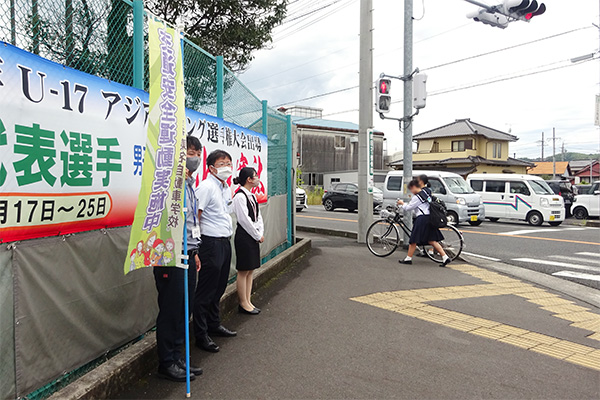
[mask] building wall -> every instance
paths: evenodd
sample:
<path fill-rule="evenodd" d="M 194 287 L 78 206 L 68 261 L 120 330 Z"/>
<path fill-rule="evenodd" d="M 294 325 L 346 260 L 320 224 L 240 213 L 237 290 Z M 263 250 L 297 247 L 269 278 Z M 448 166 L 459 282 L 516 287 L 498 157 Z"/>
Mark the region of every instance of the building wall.
<path fill-rule="evenodd" d="M 471 136 L 459 136 L 455 137 L 441 138 L 421 140 L 418 141 L 418 151 L 413 156 L 414 161 L 425 161 L 440 160 L 450 158 L 465 158 L 469 156 L 478 156 L 478 149 L 480 148 L 478 138 Z M 468 140 L 473 139 L 473 145 L 474 149 L 452 152 L 452 141 Z M 438 142 L 438 152 L 432 152 L 434 146 L 434 142 Z"/>
<path fill-rule="evenodd" d="M 336 171 L 350 171 L 358 169 L 358 145 L 356 133 L 328 131 L 302 128 L 298 128 L 295 142 L 297 143 L 297 153 L 300 153 L 299 161 L 301 170 L 303 175 L 310 173 L 321 173 Z M 383 136 L 374 136 L 374 169 L 385 169 L 383 149 Z M 345 148 L 336 147 L 336 136 L 340 136 L 345 138 Z"/>

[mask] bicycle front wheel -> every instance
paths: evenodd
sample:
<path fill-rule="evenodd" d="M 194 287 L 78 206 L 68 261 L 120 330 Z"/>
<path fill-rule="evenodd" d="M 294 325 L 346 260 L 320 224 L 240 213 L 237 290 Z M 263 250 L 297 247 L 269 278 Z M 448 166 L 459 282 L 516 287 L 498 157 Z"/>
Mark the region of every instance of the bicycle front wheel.
<path fill-rule="evenodd" d="M 458 229 L 454 225 L 449 225 L 439 230 L 445 238 L 440 243 L 444 251 L 453 261 L 459 257 L 464 247 L 464 238 Z M 426 245 L 424 248 L 425 253 L 432 261 L 440 263 L 442 262 L 442 256 L 432 245 Z"/>
<path fill-rule="evenodd" d="M 400 243 L 400 235 L 398 229 L 395 224 L 387 220 L 383 219 L 374 222 L 367 230 L 366 239 L 368 248 L 375 256 L 384 257 L 391 255 L 398 247 Z"/>

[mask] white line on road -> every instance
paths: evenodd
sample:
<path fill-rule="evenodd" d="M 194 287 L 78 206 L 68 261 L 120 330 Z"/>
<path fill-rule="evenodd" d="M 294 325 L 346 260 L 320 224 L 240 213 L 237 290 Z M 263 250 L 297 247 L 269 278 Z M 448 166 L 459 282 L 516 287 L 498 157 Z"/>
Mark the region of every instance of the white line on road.
<path fill-rule="evenodd" d="M 552 233 L 568 231 L 573 231 L 586 230 L 589 228 L 583 227 L 579 228 L 549 228 L 537 229 L 519 230 L 506 232 L 502 232 L 499 234 L 506 235 L 521 235 L 535 233 Z"/>
<path fill-rule="evenodd" d="M 497 262 L 501 261 L 501 259 L 485 256 L 467 252 L 465 252 L 463 250 L 462 254 L 463 254 L 474 257 L 488 260 Z"/>
<path fill-rule="evenodd" d="M 583 252 L 578 252 L 577 255 L 589 256 L 594 257 L 599 257 L 600 259 L 600 253 Z"/>
<path fill-rule="evenodd" d="M 575 257 L 560 255 L 553 255 L 549 256 L 551 258 L 569 261 L 583 263 L 588 263 L 600 265 L 600 260 L 592 259 L 588 259 Z"/>
<path fill-rule="evenodd" d="M 580 279 L 585 280 L 600 281 L 600 275 L 596 275 L 566 271 L 561 271 L 552 274 L 553 276 L 566 277 Z"/>
<path fill-rule="evenodd" d="M 580 265 L 560 262 L 555 261 L 543 260 L 527 258 L 519 258 L 511 260 L 513 261 L 537 264 L 551 266 L 555 266 L 565 268 L 592 271 L 600 272 L 600 267 L 596 267 Z"/>

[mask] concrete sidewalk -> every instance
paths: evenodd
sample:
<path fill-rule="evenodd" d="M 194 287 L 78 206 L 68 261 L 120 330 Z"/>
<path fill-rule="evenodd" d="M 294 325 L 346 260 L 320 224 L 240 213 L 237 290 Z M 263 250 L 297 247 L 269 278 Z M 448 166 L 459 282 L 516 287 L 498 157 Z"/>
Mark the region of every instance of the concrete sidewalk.
<path fill-rule="evenodd" d="M 192 398 L 249 399 L 339 399 L 344 398 L 479 399 L 483 398 L 600 399 L 600 310 L 544 288 L 468 264 L 457 264 L 443 269 L 425 259 L 416 259 L 413 266 L 400 265 L 397 261 L 404 253 L 383 259 L 372 256 L 365 247 L 350 239 L 312 235 L 313 248 L 303 260 L 258 294 L 255 303 L 264 311 L 258 316 L 233 315 L 226 325 L 238 330 L 238 338 L 216 340 L 222 349 L 219 354 L 209 354 L 193 349 L 191 359 L 205 369 L 204 375 L 192 383 Z M 152 374 L 133 385 L 118 398 L 184 398 L 186 385 L 159 380 Z"/>

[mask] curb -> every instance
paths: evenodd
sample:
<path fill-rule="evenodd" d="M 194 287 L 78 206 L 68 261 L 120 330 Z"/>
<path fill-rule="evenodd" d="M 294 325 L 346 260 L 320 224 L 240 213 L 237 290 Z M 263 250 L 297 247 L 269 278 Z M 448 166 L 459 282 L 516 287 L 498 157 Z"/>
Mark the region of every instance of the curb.
<path fill-rule="evenodd" d="M 298 231 L 310 233 L 321 234 L 331 236 L 342 237 L 346 238 L 357 239 L 358 237 L 357 232 L 352 232 L 330 229 L 326 228 L 310 227 L 296 225 L 296 230 Z"/>
<path fill-rule="evenodd" d="M 600 290 L 599 290 L 547 274 L 495 261 L 487 260 L 478 257 L 461 255 L 461 259 L 468 263 L 484 268 L 489 269 L 527 281 L 553 290 L 589 304 L 600 309 Z"/>
<path fill-rule="evenodd" d="M 142 340 L 130 346 L 117 355 L 55 393 L 48 398 L 53 400 L 64 399 L 86 399 L 109 398 L 113 397 L 130 383 L 139 379 L 157 367 L 155 332 L 149 332 Z M 294 261 L 310 250 L 311 246 L 311 239 L 298 239 L 297 243 L 264 264 L 256 271 L 254 281 L 255 289 L 263 286 L 283 271 Z M 223 315 L 227 314 L 237 307 L 237 292 L 235 284 L 229 284 L 219 306 Z"/>

